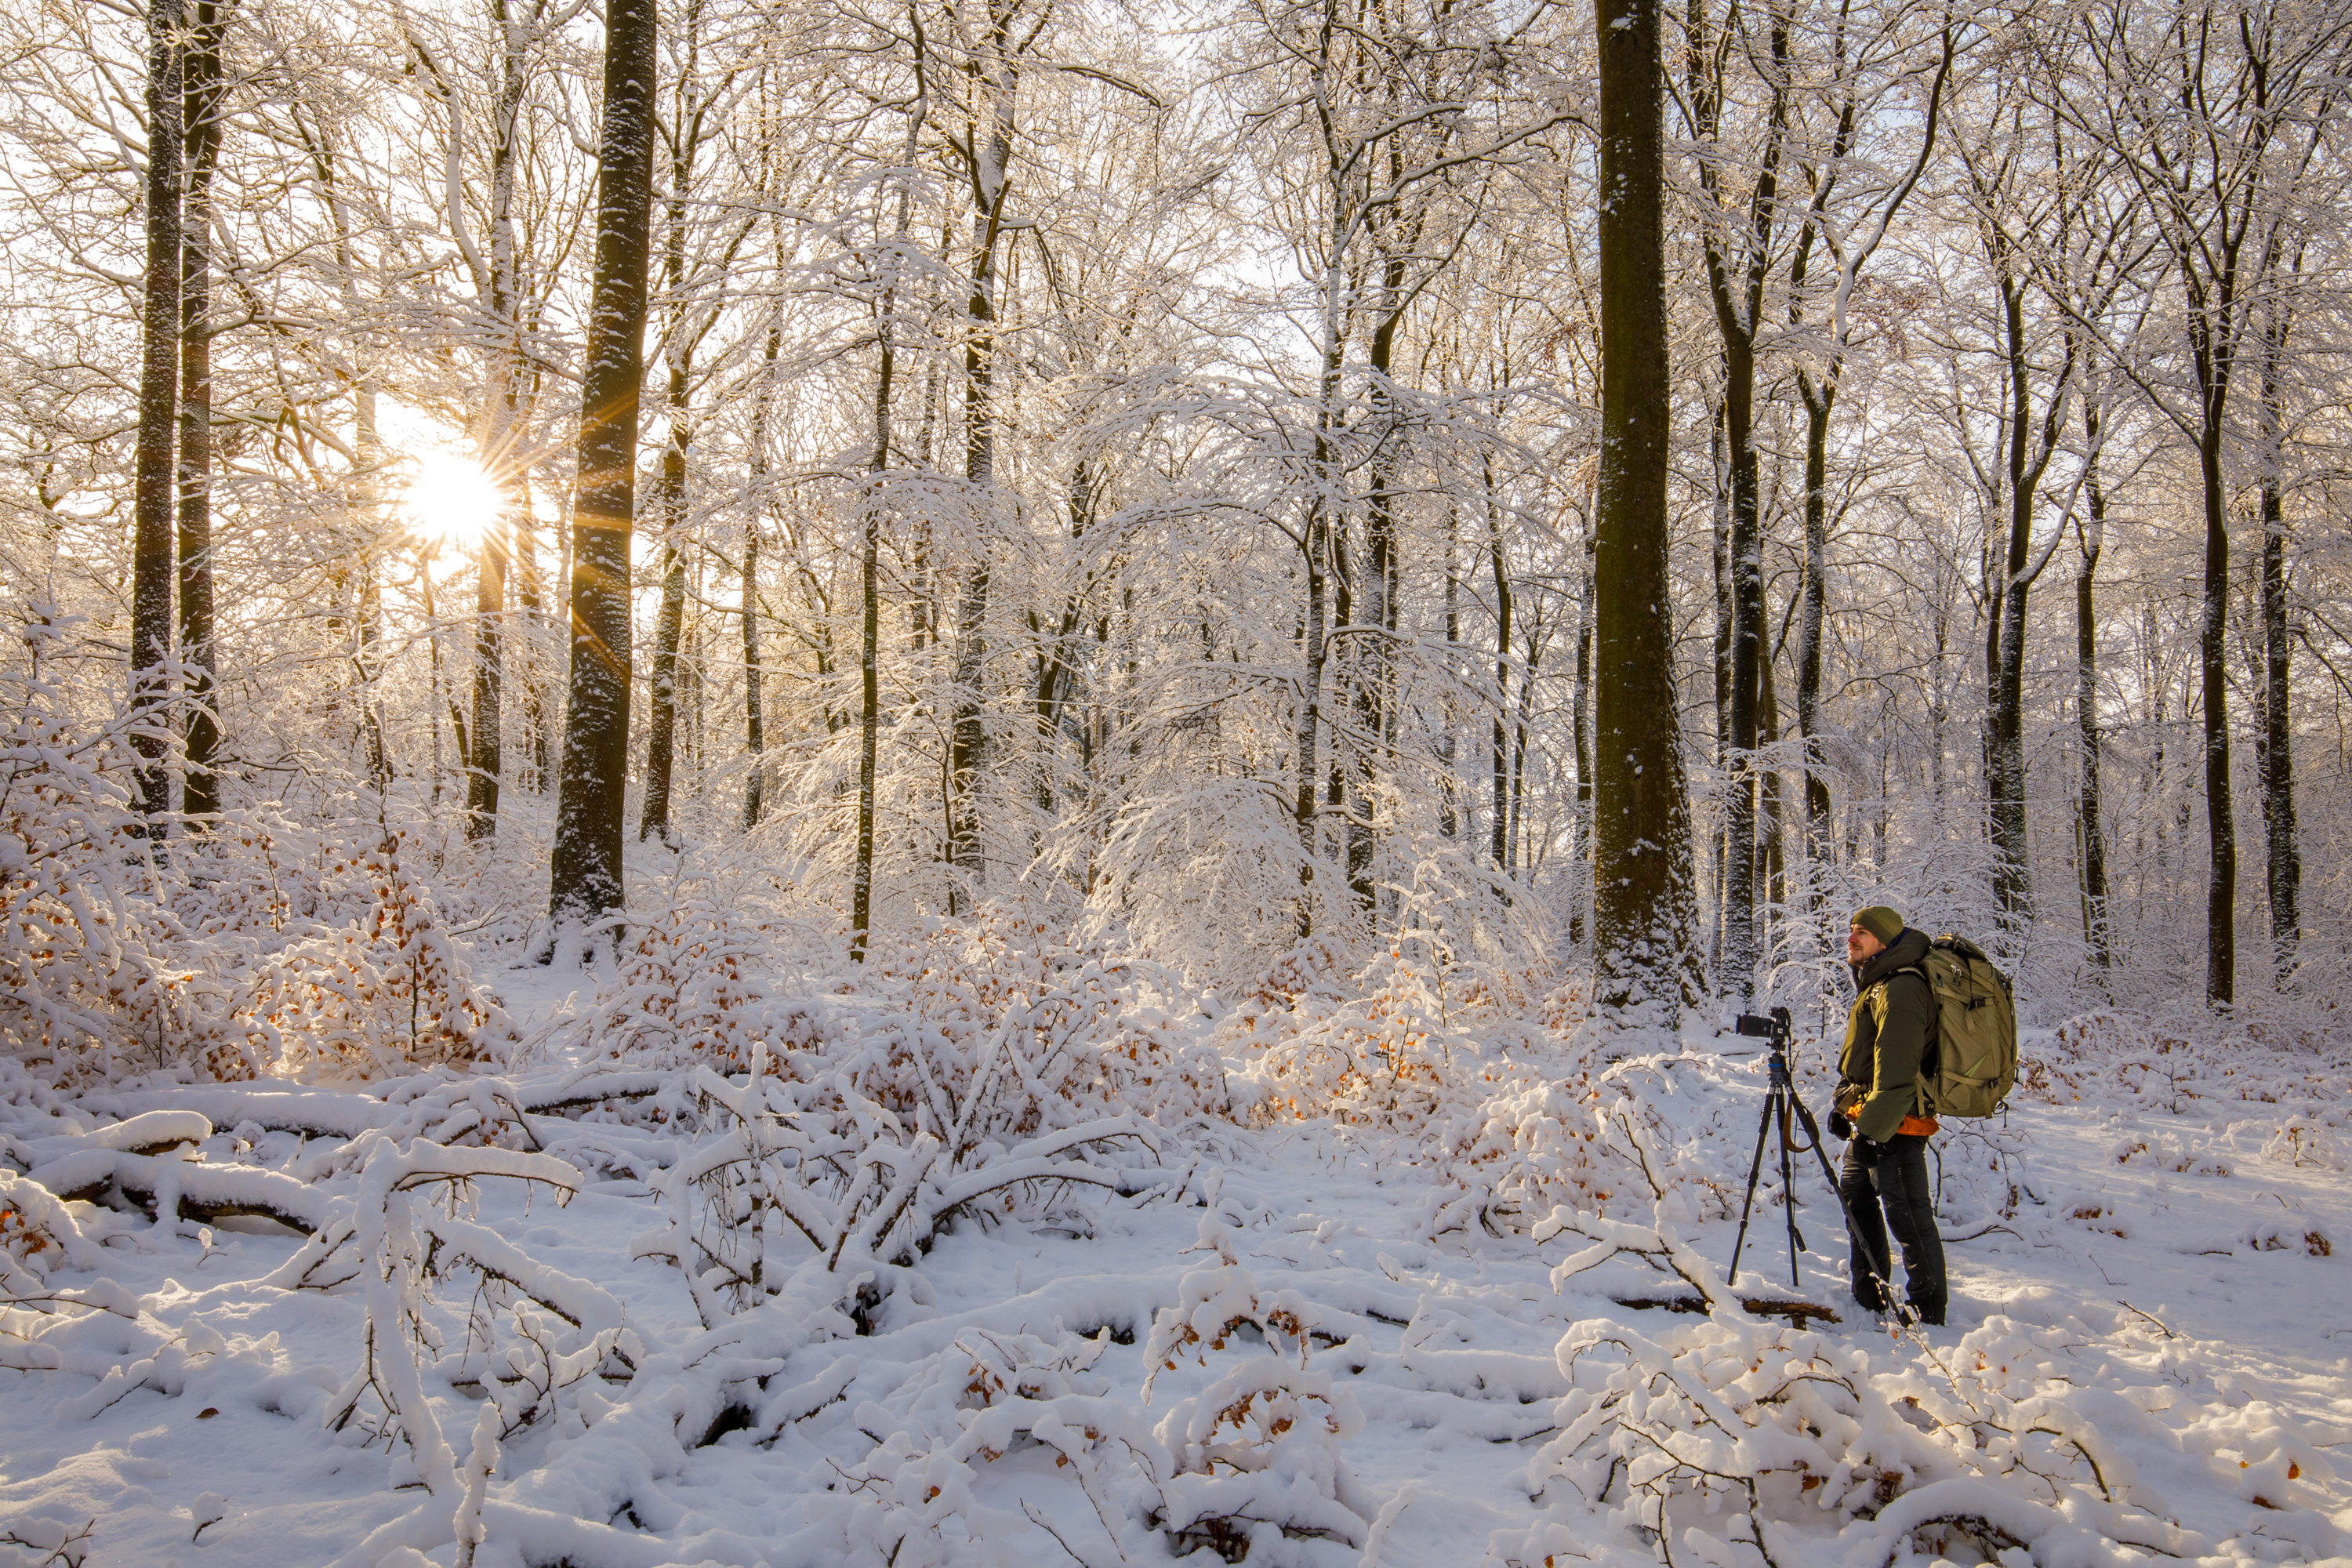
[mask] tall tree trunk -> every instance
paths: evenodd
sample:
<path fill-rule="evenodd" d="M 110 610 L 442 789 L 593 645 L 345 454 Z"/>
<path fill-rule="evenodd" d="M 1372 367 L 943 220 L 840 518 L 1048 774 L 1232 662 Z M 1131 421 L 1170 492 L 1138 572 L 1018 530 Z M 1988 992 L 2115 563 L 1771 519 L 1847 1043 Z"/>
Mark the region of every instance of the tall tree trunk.
<path fill-rule="evenodd" d="M 1601 307 L 1601 443 L 1596 512 L 1595 979 L 1599 1005 L 1664 1025 L 1696 991 L 1688 808 L 1678 727 L 1667 551 L 1670 393 L 1662 213 L 1664 168 L 1658 0 L 1596 0 L 1600 96 L 1599 265 Z"/>
<path fill-rule="evenodd" d="M 2208 393 L 2206 405 L 2210 413 L 2200 452 L 2203 490 L 2206 552 L 2200 648 L 2205 787 L 2209 819 L 2208 1001 L 2225 1006 L 2234 1002 L 2236 845 L 2230 769 L 2230 740 L 2227 723 L 2228 684 L 2226 631 L 2229 578 L 2226 501 L 2221 449 L 2223 437 L 2221 396 Z"/>
<path fill-rule="evenodd" d="M 2094 598 L 2095 571 L 2103 547 L 2106 500 L 2098 471 L 2102 416 L 2095 398 L 2085 396 L 2084 419 L 2085 451 L 2084 491 L 2089 516 L 2087 528 L 2079 530 L 2082 557 L 2075 582 L 2078 727 L 2082 747 L 2081 784 L 2082 868 L 2086 942 L 2102 975 L 2112 968 L 2111 920 L 2102 811 L 2100 767 L 2102 743 L 2098 721 L 2096 670 L 2096 626 Z"/>
<path fill-rule="evenodd" d="M 647 276 L 657 8 L 655 0 L 608 0 L 595 258 L 579 436 L 570 596 L 570 687 L 551 877 L 551 934 L 598 921 L 625 905 L 623 846 L 631 670 L 629 565 Z"/>
<path fill-rule="evenodd" d="M 501 517 L 485 531 L 478 546 L 470 749 L 467 763 L 467 837 L 477 842 L 494 837 L 498 817 L 503 759 L 502 702 L 506 584 L 511 543 L 527 552 L 530 518 L 523 498 L 524 478 L 521 451 L 528 381 L 519 255 L 514 217 L 526 58 L 524 23 L 512 0 L 491 0 L 491 19 L 498 31 L 499 88 L 494 100 L 489 170 L 489 254 L 481 299 L 494 339 L 488 354 L 478 440 L 478 461 L 502 498 Z"/>
<path fill-rule="evenodd" d="M 358 584 L 353 662 L 362 704 L 361 733 L 368 779 L 376 798 L 378 824 L 383 826 L 391 772 L 376 689 L 380 674 L 381 591 L 377 559 L 382 535 L 381 478 L 384 465 L 377 416 L 378 389 L 374 364 L 362 354 L 352 366 L 354 408 L 352 512 L 360 521 L 361 536 L 355 552 Z M 298 111 L 289 116 L 309 152 L 332 230 L 339 299 L 350 321 L 363 317 L 348 213 L 343 202 L 331 132 L 325 125 L 310 126 Z"/>
<path fill-rule="evenodd" d="M 1711 535 L 1715 618 L 1713 658 L 1715 722 L 1714 763 L 1727 810 L 1728 796 L 1731 692 L 1733 689 L 1731 654 L 1735 619 L 1731 572 L 1731 474 L 1726 431 L 1727 399 L 1718 396 L 1710 423 L 1710 451 L 1715 485 Z M 1712 871 L 1709 962 L 1720 987 L 1723 974 L 1723 942 L 1727 906 L 1727 853 L 1730 829 L 1720 816 L 1711 837 Z M 1580 798 L 1590 799 L 1589 781 L 1580 784 Z"/>
<path fill-rule="evenodd" d="M 2263 459 L 2260 502 L 2263 536 L 2261 590 L 2264 649 L 2263 731 L 2260 740 L 2274 984 L 2284 988 L 2294 975 L 2300 936 L 2300 856 L 2294 788 L 2286 533 L 2283 505 L 2283 449 L 2284 425 L 2280 364 L 2291 322 L 2291 305 L 2274 304 L 2265 334 L 2259 436 Z M 2298 254 L 2294 271 L 2300 275 L 2303 258 Z"/>
<path fill-rule="evenodd" d="M 680 647 L 684 630 L 687 566 L 684 546 L 688 505 L 688 460 L 692 439 L 690 407 L 692 361 L 701 332 L 691 324 L 686 263 L 688 193 L 692 184 L 707 106 L 698 96 L 701 0 L 689 0 L 683 16 L 685 56 L 675 85 L 663 253 L 667 325 L 664 335 L 668 434 L 663 458 L 659 507 L 662 521 L 662 589 L 650 689 L 647 761 L 640 826 L 640 840 L 658 835 L 663 843 L 674 842 L 670 813 L 677 731 Z"/>
<path fill-rule="evenodd" d="M 692 437 L 688 409 L 690 352 L 685 344 L 674 342 L 668 348 L 668 437 L 663 454 L 658 502 L 663 533 L 661 594 L 656 625 L 656 643 L 650 685 L 648 739 L 639 839 L 657 837 L 664 844 L 674 841 L 670 815 L 678 704 L 679 660 L 686 593 L 686 555 L 682 547 L 687 516 L 688 456 Z M 673 217 L 681 228 L 680 207 L 674 203 Z"/>
<path fill-rule="evenodd" d="M 895 239 L 876 305 L 877 363 L 873 410 L 874 444 L 869 464 L 869 479 L 861 508 L 860 591 L 861 618 L 858 790 L 852 896 L 851 959 L 863 963 L 868 944 L 876 838 L 876 803 L 879 717 L 878 659 L 878 542 L 884 501 L 883 487 L 891 457 L 892 404 L 896 370 L 895 323 L 897 269 L 909 228 L 910 195 L 903 184 L 899 189 Z M 911 118 L 908 125 L 907 163 L 912 163 L 919 126 Z"/>
<path fill-rule="evenodd" d="M 661 594 L 656 622 L 656 645 L 651 672 L 646 764 L 641 809 L 640 841 L 657 837 L 665 845 L 673 842 L 670 804 L 676 750 L 679 650 L 683 631 L 687 559 L 670 529 L 682 529 L 682 509 L 667 498 L 674 454 L 677 458 L 676 479 L 682 489 L 684 479 L 682 455 L 674 443 L 665 454 L 663 481 L 663 525 L 667 535 L 662 549 Z"/>
<path fill-rule="evenodd" d="M 1786 783 L 1783 770 L 1776 764 L 1762 768 L 1762 804 L 1757 846 L 1759 884 L 1764 888 L 1767 906 L 1777 911 L 1775 918 L 1785 921 L 1788 898 L 1785 879 Z M 1769 746 L 1782 738 L 1771 658 L 1759 660 L 1759 719 L 1760 741 Z"/>
<path fill-rule="evenodd" d="M 1579 589 L 1579 610 L 1574 680 L 1571 698 L 1571 740 L 1577 773 L 1576 810 L 1584 862 L 1577 886 L 1570 892 L 1570 942 L 1580 948 L 1584 941 L 1586 907 L 1592 892 L 1592 868 L 1595 863 L 1591 735 L 1591 683 L 1595 635 L 1594 586 L 1594 523 L 1589 511 L 1582 531 Z"/>
<path fill-rule="evenodd" d="M 367 531 L 358 552 L 360 574 L 353 659 L 361 688 L 363 756 L 369 782 L 376 798 L 377 816 L 382 826 L 391 776 L 391 763 L 385 741 L 377 690 L 381 669 L 380 642 L 382 614 L 377 557 L 377 534 L 381 521 L 376 478 L 382 468 L 383 456 L 377 423 L 377 396 L 372 379 L 362 374 L 355 395 L 354 452 L 358 472 L 356 502 Z"/>
<path fill-rule="evenodd" d="M 474 625 L 470 733 L 468 739 L 466 836 L 478 842 L 494 836 L 498 814 L 502 755 L 501 700 L 507 547 L 505 538 L 506 518 L 499 518 L 484 530 L 477 549 L 477 597 Z"/>
<path fill-rule="evenodd" d="M 2028 595 L 2041 565 L 2032 560 L 2032 526 L 2039 487 L 2063 427 L 2075 353 L 2074 336 L 2068 332 L 2066 359 L 2042 416 L 2037 441 L 2032 416 L 2028 338 L 2023 314 L 2024 281 L 2011 275 L 2005 246 L 1997 242 L 1991 260 L 2000 270 L 2009 410 L 2007 487 L 2009 512 L 2006 547 L 1996 558 L 2000 579 L 1990 616 L 1998 655 L 1992 666 L 1986 742 L 1990 834 L 1995 861 L 1995 894 L 2001 910 L 2020 931 L 2030 923 L 2033 905 L 2025 800 L 2026 776 L 2022 732 L 2022 663 Z"/>
<path fill-rule="evenodd" d="M 1443 626 L 1446 647 L 1446 681 L 1449 687 L 1462 679 L 1458 651 L 1460 647 L 1458 533 L 1459 505 L 1448 504 L 1443 545 L 1444 602 Z M 1442 719 L 1443 731 L 1437 752 L 1441 773 L 1440 835 L 1451 844 L 1462 837 L 1462 796 L 1457 771 L 1458 752 L 1454 709 L 1449 692 Z"/>
<path fill-rule="evenodd" d="M 879 713 L 878 665 L 878 539 L 883 504 L 882 476 L 888 466 L 891 402 L 897 358 L 888 319 L 894 304 L 887 294 L 880 311 L 879 354 L 874 404 L 875 447 L 870 464 L 871 478 L 861 512 L 860 586 L 861 600 L 859 763 L 850 951 L 853 961 L 863 963 L 868 941 L 876 837 L 876 795 Z"/>
<path fill-rule="evenodd" d="M 1036 801 L 1041 814 L 1050 816 L 1056 804 L 1056 754 L 1076 675 L 1068 650 L 1087 608 L 1087 594 L 1074 591 L 1066 596 L 1058 622 L 1047 623 L 1033 611 L 1030 616 L 1033 630 L 1041 637 L 1034 704 L 1039 750 Z M 1092 520 L 1097 501 L 1097 468 L 1091 458 L 1081 457 L 1073 466 L 1066 505 L 1070 540 L 1074 546 L 1084 539 Z M 1205 641 L 1212 632 L 1204 613 L 1201 628 Z M 1213 663 L 1214 649 L 1204 648 L 1204 658 Z"/>
<path fill-rule="evenodd" d="M 1807 413 L 1804 520 L 1805 546 L 1798 618 L 1797 726 L 1802 748 L 1805 820 L 1806 915 L 1818 921 L 1828 879 L 1822 871 L 1835 857 L 1832 798 L 1820 743 L 1822 727 L 1823 641 L 1826 613 L 1827 500 L 1826 446 L 1838 384 L 1827 381 L 1816 386 L 1808 376 L 1801 384 Z"/>
<path fill-rule="evenodd" d="M 1394 771 L 1388 752 L 1392 732 L 1398 561 L 1394 480 L 1397 468 L 1398 413 L 1391 380 L 1396 335 L 1403 315 L 1404 256 L 1392 252 L 1383 259 L 1380 318 L 1370 341 L 1368 361 L 1371 384 L 1370 416 L 1379 446 L 1370 468 L 1370 488 L 1366 501 L 1366 578 L 1369 639 L 1359 637 L 1358 710 L 1360 750 L 1355 772 L 1354 803 L 1348 818 L 1349 886 L 1357 907 L 1368 922 L 1377 915 L 1375 793 L 1381 779 Z M 1391 142 L 1392 172 L 1401 154 Z"/>
<path fill-rule="evenodd" d="M 180 372 L 183 64 L 178 35 L 182 21 L 178 0 L 151 0 L 148 17 L 149 68 L 145 98 L 148 136 L 142 352 L 134 468 L 134 531 L 130 661 L 130 702 L 140 725 L 132 741 L 142 763 L 137 774 L 139 801 L 149 837 L 162 839 L 171 803 L 162 720 L 151 711 L 169 695 L 165 672 L 172 656 L 174 551 L 174 427 Z"/>
<path fill-rule="evenodd" d="M 740 613 L 744 671 L 746 745 L 750 755 L 741 822 L 746 830 L 758 826 L 763 806 L 763 749 L 762 676 L 757 587 L 762 520 L 769 503 L 768 423 L 772 402 L 781 335 L 781 318 L 772 318 L 764 349 L 760 388 L 751 426 L 748 491 L 744 506 L 745 530 L 740 581 Z"/>
<path fill-rule="evenodd" d="M 1529 746 L 1534 688 L 1541 652 L 1540 621 L 1528 630 L 1514 722 L 1508 835 L 1511 854 L 1509 869 L 1516 879 L 1520 847 L 1524 843 L 1523 818 L 1526 796 L 1525 765 Z M 1530 875 L 1535 866 L 1532 856 L 1528 863 Z"/>
<path fill-rule="evenodd" d="M 1490 754 L 1491 789 L 1490 858 L 1497 872 L 1507 873 L 1509 745 L 1506 712 L 1509 701 L 1514 603 L 1505 553 L 1500 506 L 1496 499 L 1490 458 L 1486 461 L 1488 555 L 1495 590 L 1496 625 L 1496 708 L 1492 721 Z"/>
<path fill-rule="evenodd" d="M 515 647 L 525 735 L 520 746 L 523 755 L 521 786 L 544 795 L 555 783 L 550 763 L 550 740 L 544 650 L 551 630 L 543 580 L 536 549 L 536 524 L 528 500 L 509 531 L 510 563 L 515 571 L 518 623 L 524 630 Z"/>
<path fill-rule="evenodd" d="M 1316 871 L 1318 857 L 1316 830 L 1322 697 L 1328 656 L 1330 518 L 1328 500 L 1332 470 L 1332 434 L 1345 345 L 1331 282 L 1326 279 L 1323 321 L 1323 354 L 1318 378 L 1318 421 L 1309 469 L 1317 480 L 1307 503 L 1301 544 L 1306 601 L 1299 633 L 1301 700 L 1297 710 L 1295 744 L 1297 771 L 1293 813 L 1300 856 L 1299 900 L 1294 934 L 1303 943 L 1315 930 Z"/>
<path fill-rule="evenodd" d="M 965 477 L 978 527 L 974 554 L 960 597 L 950 742 L 948 839 L 950 914 L 963 914 L 985 879 L 984 846 L 977 797 L 985 766 L 988 740 L 982 705 L 994 500 L 994 386 L 998 251 L 1009 194 L 1020 51 L 1036 39 L 1036 29 L 1022 45 L 1013 43 L 1014 22 L 1024 0 L 990 0 L 987 39 L 968 69 L 982 93 L 984 123 L 969 126 L 972 205 L 964 356 Z"/>
<path fill-rule="evenodd" d="M 182 82 L 186 175 L 181 255 L 179 450 L 177 455 L 179 638 L 189 707 L 185 715 L 183 811 L 192 831 L 204 832 L 221 804 L 213 763 L 218 743 L 212 529 L 210 509 L 212 452 L 209 296 L 211 190 L 221 139 L 222 88 L 219 52 L 223 19 L 214 0 L 195 0 Z"/>
<path fill-rule="evenodd" d="M 1727 552 L 1731 588 L 1730 671 L 1727 742 L 1722 961 L 1715 982 L 1726 994 L 1744 999 L 1752 994 L 1756 959 L 1755 840 L 1759 784 L 1752 755 L 1757 743 L 1757 683 L 1764 631 L 1759 456 L 1754 439 L 1755 344 L 1777 219 L 1778 177 L 1789 114 L 1790 30 L 1786 8 L 1775 5 L 1769 18 L 1770 87 L 1762 153 L 1736 247 L 1710 239 L 1706 247 L 1710 294 L 1723 346 L 1725 438 L 1728 454 L 1731 504 Z M 1709 43 L 1707 12 L 1696 0 L 1688 8 L 1685 74 L 1694 131 L 1703 144 L 1718 141 L 1725 98 L 1717 76 L 1722 54 Z M 1701 178 L 1711 197 L 1723 195 L 1710 165 Z"/>

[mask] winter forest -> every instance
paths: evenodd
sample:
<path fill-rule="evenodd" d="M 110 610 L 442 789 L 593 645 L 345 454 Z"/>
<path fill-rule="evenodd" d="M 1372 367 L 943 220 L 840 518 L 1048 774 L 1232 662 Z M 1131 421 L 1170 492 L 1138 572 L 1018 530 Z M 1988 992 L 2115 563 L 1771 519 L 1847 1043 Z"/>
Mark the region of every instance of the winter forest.
<path fill-rule="evenodd" d="M 2352 40 L 2343 0 L 0 0 L 0 1564 L 650 1565 L 1272 1563 L 2211 1564 L 2351 1561 L 2352 1341 L 2335 1250 L 2352 1212 Z M 1826 1115 L 1857 994 L 1848 921 L 1874 905 L 1981 946 L 2014 997 L 2020 1066 L 1998 1114 L 1943 1116 L 1929 1153 L 1951 1320 L 1873 1310 L 1833 1137 L 1777 1108 L 1781 1058 L 1735 1016 L 1786 1008 L 1794 1093 Z"/>

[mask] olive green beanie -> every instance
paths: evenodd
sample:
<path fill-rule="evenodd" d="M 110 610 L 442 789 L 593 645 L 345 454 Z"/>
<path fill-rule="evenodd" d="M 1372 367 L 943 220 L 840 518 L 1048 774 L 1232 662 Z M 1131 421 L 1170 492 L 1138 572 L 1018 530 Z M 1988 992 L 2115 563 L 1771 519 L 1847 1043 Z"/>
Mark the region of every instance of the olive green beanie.
<path fill-rule="evenodd" d="M 1905 927 L 1904 918 L 1898 911 L 1887 906 L 1878 905 L 1860 909 L 1851 917 L 1850 925 L 1865 931 L 1885 945 L 1891 946 L 1901 934 Z"/>

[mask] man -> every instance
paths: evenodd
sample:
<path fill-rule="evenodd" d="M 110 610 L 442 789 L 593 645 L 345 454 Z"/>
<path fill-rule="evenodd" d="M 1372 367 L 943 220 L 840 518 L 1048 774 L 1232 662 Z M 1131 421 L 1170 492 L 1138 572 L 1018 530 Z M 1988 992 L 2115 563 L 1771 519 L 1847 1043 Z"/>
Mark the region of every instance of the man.
<path fill-rule="evenodd" d="M 1922 965 L 1931 945 L 1927 934 L 1907 929 L 1897 910 L 1874 905 L 1853 915 L 1846 952 L 1859 991 L 1849 1016 L 1829 1123 L 1832 1134 L 1849 1140 L 1841 1172 L 1840 1191 L 1849 1215 L 1853 1291 L 1864 1310 L 1889 1310 L 1893 1272 L 1886 1239 L 1890 1228 L 1901 1248 L 1909 1309 L 1926 1324 L 1942 1325 L 1948 1310 L 1945 1258 L 1933 1209 L 1925 1148 L 1937 1126 L 1920 1093 L 1925 1058 L 1934 1027 L 1936 1005 Z"/>

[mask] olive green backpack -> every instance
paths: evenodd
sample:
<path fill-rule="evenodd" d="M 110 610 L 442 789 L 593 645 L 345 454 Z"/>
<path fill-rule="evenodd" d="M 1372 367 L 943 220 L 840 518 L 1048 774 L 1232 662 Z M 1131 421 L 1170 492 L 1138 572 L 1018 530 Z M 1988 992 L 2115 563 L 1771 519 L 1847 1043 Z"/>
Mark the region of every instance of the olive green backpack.
<path fill-rule="evenodd" d="M 2010 983 L 1982 950 L 1964 938 L 1948 932 L 1936 938 L 1917 970 L 1928 983 L 1937 1005 L 1935 1029 L 1921 1075 L 1923 1108 L 1930 1115 L 1982 1118 L 1997 1114 L 2014 1084 L 2018 1068 L 2017 1030 Z"/>

